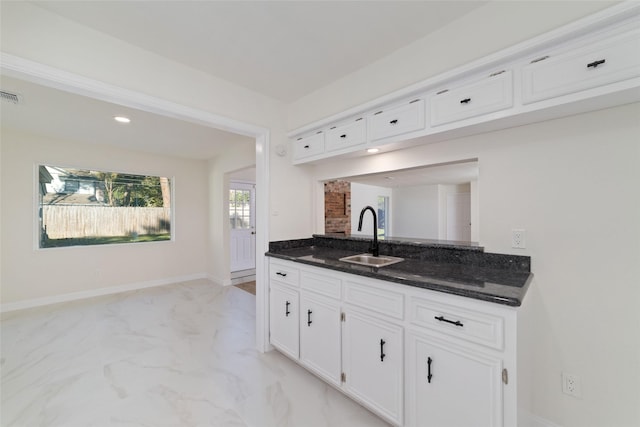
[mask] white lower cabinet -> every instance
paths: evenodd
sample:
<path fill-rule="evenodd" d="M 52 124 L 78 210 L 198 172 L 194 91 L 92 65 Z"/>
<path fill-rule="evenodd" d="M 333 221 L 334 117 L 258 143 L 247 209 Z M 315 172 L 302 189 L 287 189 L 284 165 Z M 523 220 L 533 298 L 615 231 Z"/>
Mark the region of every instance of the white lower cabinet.
<path fill-rule="evenodd" d="M 516 313 L 512 308 L 470 299 L 296 263 L 279 260 L 271 262 L 271 268 L 277 268 L 271 276 L 270 291 L 271 343 L 312 372 L 364 405 L 387 421 L 397 426 L 434 427 L 515 427 L 517 418 L 516 329 Z M 282 276 L 288 280 L 287 285 L 279 281 Z"/>
<path fill-rule="evenodd" d="M 483 355 L 476 350 L 461 347 L 419 333 L 409 332 L 407 336 L 407 425 L 418 427 L 503 427 L 503 409 L 501 376 L 502 372 L 502 361 L 499 357 Z"/>
<path fill-rule="evenodd" d="M 341 324 L 340 320 L 341 312 L 339 301 L 334 301 L 328 298 L 302 291 L 300 298 L 300 362 L 319 376 L 333 384 L 339 386 L 341 378 Z"/>
<path fill-rule="evenodd" d="M 270 285 L 270 340 L 273 345 L 290 356 L 297 359 L 299 355 L 299 326 L 298 291 L 272 282 Z"/>
<path fill-rule="evenodd" d="M 399 326 L 382 319 L 365 315 L 347 308 L 343 325 L 343 357 L 344 389 L 349 393 L 389 421 L 397 425 L 402 425 L 403 411 L 403 328 Z"/>

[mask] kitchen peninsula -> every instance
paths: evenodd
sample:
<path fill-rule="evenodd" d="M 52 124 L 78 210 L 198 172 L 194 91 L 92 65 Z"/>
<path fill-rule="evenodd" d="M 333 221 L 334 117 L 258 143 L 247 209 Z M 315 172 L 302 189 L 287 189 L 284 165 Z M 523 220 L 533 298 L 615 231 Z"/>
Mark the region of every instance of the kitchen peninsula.
<path fill-rule="evenodd" d="M 530 270 L 531 257 L 486 253 L 480 245 L 458 242 L 387 238 L 378 242 L 379 258 L 393 259 L 394 263 L 381 267 L 344 261 L 352 258 L 370 260 L 371 239 L 341 235 L 315 235 L 311 238 L 272 242 L 266 254 L 269 258 L 270 341 L 273 346 L 322 379 L 393 424 L 399 426 L 449 425 L 500 426 L 517 424 L 518 354 L 518 317 L 533 275 Z"/>

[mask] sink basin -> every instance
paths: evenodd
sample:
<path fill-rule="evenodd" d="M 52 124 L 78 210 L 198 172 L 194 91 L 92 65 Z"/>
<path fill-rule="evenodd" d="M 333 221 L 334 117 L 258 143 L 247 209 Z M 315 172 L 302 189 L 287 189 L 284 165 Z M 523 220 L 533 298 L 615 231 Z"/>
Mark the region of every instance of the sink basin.
<path fill-rule="evenodd" d="M 338 260 L 350 263 L 374 267 L 382 267 L 397 263 L 402 261 L 405 259 L 401 258 L 388 256 L 381 256 L 375 257 L 370 254 L 360 254 L 341 258 Z"/>

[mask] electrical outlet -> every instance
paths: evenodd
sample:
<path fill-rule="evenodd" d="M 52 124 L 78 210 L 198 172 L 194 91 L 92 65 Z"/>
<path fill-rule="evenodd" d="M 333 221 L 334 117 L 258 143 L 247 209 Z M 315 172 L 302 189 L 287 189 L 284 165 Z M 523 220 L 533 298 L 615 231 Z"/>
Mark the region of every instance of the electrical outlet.
<path fill-rule="evenodd" d="M 577 398 L 581 398 L 581 381 L 579 376 L 562 372 L 562 389 L 563 393 L 573 396 Z"/>
<path fill-rule="evenodd" d="M 522 249 L 526 248 L 525 239 L 525 230 L 523 229 L 512 229 L 512 247 Z"/>

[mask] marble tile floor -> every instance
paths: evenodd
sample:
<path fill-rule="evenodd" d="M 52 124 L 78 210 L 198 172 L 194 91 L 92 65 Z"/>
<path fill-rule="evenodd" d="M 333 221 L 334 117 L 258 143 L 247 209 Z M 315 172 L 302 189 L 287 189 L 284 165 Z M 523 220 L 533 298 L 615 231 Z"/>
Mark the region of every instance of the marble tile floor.
<path fill-rule="evenodd" d="M 312 427 L 317 426 L 386 426 L 383 421 L 309 373 L 276 351 L 262 354 L 255 350 L 255 296 L 232 286 L 223 288 L 206 281 L 193 281 L 184 283 L 3 314 L 1 320 L 0 425 L 5 427 L 57 426 L 70 427 L 106 426 L 143 426 L 147 427 L 200 426 Z"/>

